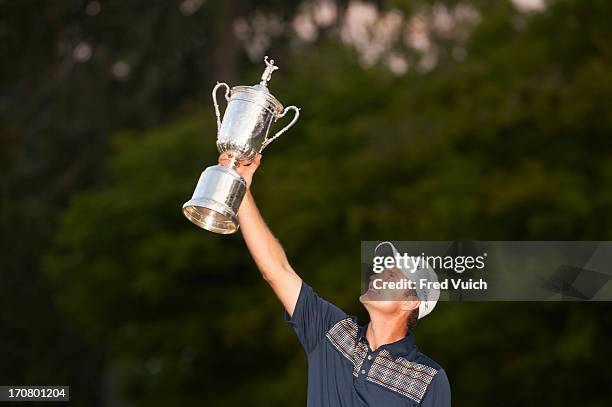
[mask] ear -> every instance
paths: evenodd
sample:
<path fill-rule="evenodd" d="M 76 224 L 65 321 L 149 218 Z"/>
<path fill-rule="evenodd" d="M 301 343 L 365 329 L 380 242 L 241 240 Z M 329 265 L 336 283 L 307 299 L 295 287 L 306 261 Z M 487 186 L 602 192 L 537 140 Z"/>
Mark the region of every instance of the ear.
<path fill-rule="evenodd" d="M 402 301 L 402 303 L 400 307 L 401 310 L 406 311 L 411 311 L 414 309 L 418 308 L 420 305 L 420 300 L 413 300 L 411 301 Z"/>

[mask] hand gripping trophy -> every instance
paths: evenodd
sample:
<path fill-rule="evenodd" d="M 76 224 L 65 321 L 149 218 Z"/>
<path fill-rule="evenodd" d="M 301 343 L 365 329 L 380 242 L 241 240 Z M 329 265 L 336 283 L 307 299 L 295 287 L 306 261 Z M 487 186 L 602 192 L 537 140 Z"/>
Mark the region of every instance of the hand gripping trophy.
<path fill-rule="evenodd" d="M 231 152 L 232 157 L 228 166 L 217 165 L 206 168 L 201 175 L 191 199 L 183 205 L 183 214 L 197 226 L 216 233 L 229 234 L 236 232 L 239 227 L 237 213 L 246 190 L 246 182 L 236 170 L 239 165 L 249 164 L 265 147 L 291 127 L 299 118 L 299 109 L 294 106 L 284 107 L 268 90 L 267 85 L 273 71 L 278 69 L 273 60 L 268 61 L 267 55 L 264 59 L 266 67 L 259 84 L 252 86 L 236 86 L 231 88 L 225 83 L 219 83 L 211 90 L 217 119 L 217 146 L 220 153 Z M 289 110 L 294 110 L 294 116 L 290 123 L 271 138 L 267 137 L 271 123 L 285 116 Z M 228 104 L 222 120 L 216 98 L 217 90 L 221 87 L 226 87 L 225 96 Z"/>

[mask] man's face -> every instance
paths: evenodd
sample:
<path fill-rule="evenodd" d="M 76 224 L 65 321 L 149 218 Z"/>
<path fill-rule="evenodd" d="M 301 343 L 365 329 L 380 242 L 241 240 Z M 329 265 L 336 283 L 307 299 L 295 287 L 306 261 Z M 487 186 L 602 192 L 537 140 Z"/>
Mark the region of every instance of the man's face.
<path fill-rule="evenodd" d="M 414 291 L 407 288 L 402 288 L 397 286 L 402 284 L 407 287 L 406 285 L 408 281 L 404 274 L 398 268 L 389 268 L 380 273 L 375 273 L 370 277 L 369 282 L 368 290 L 360 296 L 359 300 L 369 312 L 373 310 L 385 313 L 393 314 L 407 308 L 411 309 L 419 305 L 413 303 L 419 301 L 412 294 Z"/>

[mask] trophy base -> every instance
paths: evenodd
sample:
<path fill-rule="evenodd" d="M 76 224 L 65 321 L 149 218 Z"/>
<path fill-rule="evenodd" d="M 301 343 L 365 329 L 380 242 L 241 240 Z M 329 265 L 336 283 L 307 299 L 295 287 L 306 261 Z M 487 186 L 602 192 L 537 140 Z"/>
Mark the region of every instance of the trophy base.
<path fill-rule="evenodd" d="M 224 234 L 231 234 L 236 232 L 239 228 L 239 224 L 236 216 L 221 205 L 215 202 L 205 199 L 189 200 L 183 207 L 183 214 L 193 223 L 202 228 L 215 233 Z"/>
<path fill-rule="evenodd" d="M 183 214 L 193 223 L 202 228 L 215 233 L 224 234 L 235 233 L 239 227 L 237 213 L 246 190 L 246 184 L 244 180 L 234 169 L 216 165 L 206 169 L 201 175 L 192 198 L 183 205 Z"/>

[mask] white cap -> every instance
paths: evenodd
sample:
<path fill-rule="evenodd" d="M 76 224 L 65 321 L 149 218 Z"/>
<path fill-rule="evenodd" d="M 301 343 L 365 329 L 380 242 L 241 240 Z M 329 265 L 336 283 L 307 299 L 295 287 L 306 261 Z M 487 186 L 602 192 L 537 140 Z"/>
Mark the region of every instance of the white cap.
<path fill-rule="evenodd" d="M 408 279 L 416 283 L 416 290 L 417 297 L 420 301 L 419 312 L 419 319 L 423 318 L 433 310 L 440 296 L 440 290 L 437 288 L 430 288 L 432 284 L 426 285 L 429 287 L 422 289 L 420 287 L 420 281 L 424 280 L 428 282 L 438 282 L 437 276 L 435 272 L 425 260 L 424 264 L 420 264 L 416 267 L 408 268 L 401 261 L 396 267 L 401 270 Z M 374 250 L 375 256 L 378 255 L 379 249 L 383 249 L 386 244 L 392 251 L 387 255 L 395 258 L 398 254 L 398 251 L 391 242 L 386 241 L 378 244 Z M 411 257 L 409 261 L 413 261 Z"/>

